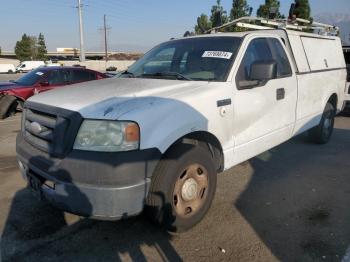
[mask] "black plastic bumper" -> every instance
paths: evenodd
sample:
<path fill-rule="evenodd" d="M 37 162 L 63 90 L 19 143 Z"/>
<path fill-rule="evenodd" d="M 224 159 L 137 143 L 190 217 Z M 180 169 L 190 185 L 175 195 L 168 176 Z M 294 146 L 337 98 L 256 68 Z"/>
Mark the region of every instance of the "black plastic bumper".
<path fill-rule="evenodd" d="M 32 146 L 19 134 L 17 137 L 17 152 L 20 168 L 23 176 L 26 180 L 29 175 L 34 176 L 39 179 L 41 183 L 40 190 L 42 195 L 54 205 L 62 210 L 70 212 L 74 214 L 102 219 L 117 219 L 138 214 L 142 211 L 145 199 L 147 195 L 150 182 L 150 178 L 161 156 L 160 150 L 154 148 L 152 149 L 124 152 L 110 153 L 82 151 L 74 150 L 62 159 L 52 157 L 48 154 Z"/>

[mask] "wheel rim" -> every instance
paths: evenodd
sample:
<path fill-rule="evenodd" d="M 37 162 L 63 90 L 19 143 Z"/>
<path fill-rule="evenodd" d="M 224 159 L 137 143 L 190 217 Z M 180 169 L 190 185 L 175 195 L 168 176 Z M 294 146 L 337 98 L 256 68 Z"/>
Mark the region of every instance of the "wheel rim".
<path fill-rule="evenodd" d="M 208 192 L 209 185 L 208 172 L 204 167 L 198 164 L 193 164 L 184 169 L 184 171 L 179 175 L 175 185 L 173 195 L 173 206 L 175 211 L 178 216 L 185 218 L 192 216 L 198 212 L 204 204 L 206 200 Z"/>

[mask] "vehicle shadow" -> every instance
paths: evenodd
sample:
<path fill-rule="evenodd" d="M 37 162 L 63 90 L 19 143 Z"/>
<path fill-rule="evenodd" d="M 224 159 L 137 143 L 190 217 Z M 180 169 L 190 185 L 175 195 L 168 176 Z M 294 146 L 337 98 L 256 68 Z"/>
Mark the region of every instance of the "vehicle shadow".
<path fill-rule="evenodd" d="M 170 261 L 182 261 L 170 242 L 172 236 L 151 223 L 142 215 L 118 221 L 99 221 L 75 216 L 65 213 L 54 207 L 46 201 L 35 198 L 29 188 L 25 188 L 17 192 L 13 200 L 4 230 L 1 237 L 0 250 L 2 262 L 7 261 L 71 261 L 74 254 L 74 261 L 122 261 L 126 260 L 139 261 L 157 260 Z M 84 197 L 83 193 L 80 198 Z"/>
<path fill-rule="evenodd" d="M 326 145 L 317 145 L 307 142 L 305 135 L 301 135 L 282 145 L 248 161 L 253 169 L 252 178 L 244 191 L 238 198 L 234 205 L 252 227 L 259 237 L 270 250 L 276 258 L 282 261 L 341 261 L 350 245 L 350 170 L 350 134 L 350 130 L 335 129 L 331 142 Z"/>

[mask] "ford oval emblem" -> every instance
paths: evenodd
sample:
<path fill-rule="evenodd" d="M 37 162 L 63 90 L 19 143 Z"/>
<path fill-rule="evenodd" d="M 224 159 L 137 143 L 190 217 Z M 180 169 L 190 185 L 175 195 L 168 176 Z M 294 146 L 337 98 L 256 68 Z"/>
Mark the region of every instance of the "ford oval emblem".
<path fill-rule="evenodd" d="M 31 130 L 32 132 L 36 134 L 40 134 L 43 130 L 42 126 L 37 122 L 33 122 L 30 124 Z"/>

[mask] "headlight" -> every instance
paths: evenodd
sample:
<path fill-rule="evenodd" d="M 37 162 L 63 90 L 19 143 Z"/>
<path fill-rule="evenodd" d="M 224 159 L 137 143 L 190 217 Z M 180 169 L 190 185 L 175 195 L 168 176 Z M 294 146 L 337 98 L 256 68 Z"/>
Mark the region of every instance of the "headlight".
<path fill-rule="evenodd" d="M 90 151 L 113 152 L 135 150 L 139 148 L 139 127 L 135 122 L 117 121 L 91 120 L 84 120 L 80 128 L 74 144 L 74 149 Z"/>

